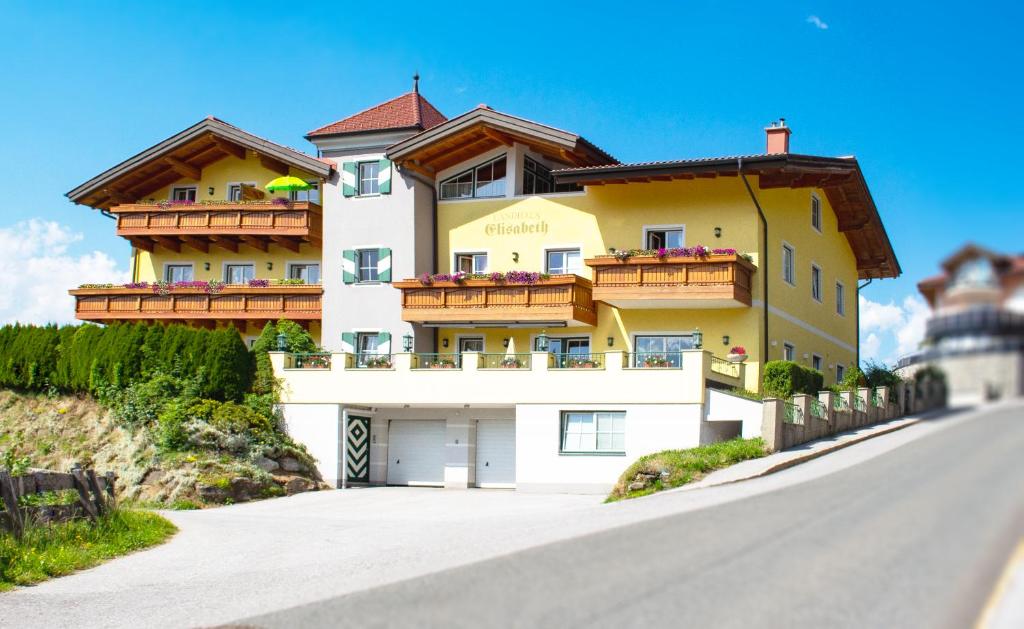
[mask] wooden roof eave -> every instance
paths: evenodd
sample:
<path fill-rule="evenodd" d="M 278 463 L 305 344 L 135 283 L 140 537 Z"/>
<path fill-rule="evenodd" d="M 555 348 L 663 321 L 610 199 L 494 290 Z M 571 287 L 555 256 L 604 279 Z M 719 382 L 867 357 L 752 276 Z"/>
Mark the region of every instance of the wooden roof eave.
<path fill-rule="evenodd" d="M 201 140 L 208 135 L 253 151 L 261 155 L 323 179 L 328 178 L 333 170 L 333 166 L 315 158 L 271 142 L 214 118 L 207 118 L 120 163 L 67 192 L 65 196 L 77 203 L 83 203 L 90 195 L 105 194 L 105 188 L 115 187 L 114 183 L 122 177 L 136 170 L 163 158 L 176 150 Z M 225 154 L 230 154 L 232 148 L 225 148 Z"/>

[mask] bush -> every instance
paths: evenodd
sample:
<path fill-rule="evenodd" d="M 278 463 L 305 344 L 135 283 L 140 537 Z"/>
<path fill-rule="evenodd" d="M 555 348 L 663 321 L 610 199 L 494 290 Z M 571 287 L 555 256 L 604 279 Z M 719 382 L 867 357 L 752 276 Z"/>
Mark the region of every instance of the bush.
<path fill-rule="evenodd" d="M 203 395 L 214 399 L 239 401 L 252 386 L 253 372 L 252 357 L 234 328 L 212 331 L 179 325 L 118 323 L 103 327 L 90 324 L 78 326 L 38 326 L 14 324 L 0 327 L 0 386 L 21 391 L 57 391 L 67 393 L 98 393 L 106 387 L 122 388 L 149 377 L 156 372 L 177 369 L 182 373 L 196 374 L 201 372 L 207 374 L 202 386 Z"/>
<path fill-rule="evenodd" d="M 852 367 L 846 371 L 840 386 L 843 391 L 856 391 L 859 387 L 863 387 L 867 386 L 867 381 L 862 371 L 856 367 Z"/>
<path fill-rule="evenodd" d="M 763 380 L 763 389 L 766 396 L 786 399 L 797 393 L 816 395 L 824 386 L 824 375 L 819 371 L 805 367 L 793 361 L 770 361 L 765 364 Z"/>
<path fill-rule="evenodd" d="M 885 366 L 885 365 L 873 362 L 870 362 L 866 364 L 867 369 L 864 375 L 868 387 L 874 388 L 882 386 L 895 387 L 901 383 L 902 379 L 896 371 Z"/>

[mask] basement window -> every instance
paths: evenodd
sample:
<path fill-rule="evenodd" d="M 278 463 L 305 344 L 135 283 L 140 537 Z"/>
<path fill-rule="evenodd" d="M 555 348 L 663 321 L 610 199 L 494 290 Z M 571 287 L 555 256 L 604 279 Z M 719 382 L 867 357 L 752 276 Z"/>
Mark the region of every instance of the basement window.
<path fill-rule="evenodd" d="M 625 412 L 601 412 L 583 411 L 581 412 L 562 412 L 561 453 L 625 453 Z"/>

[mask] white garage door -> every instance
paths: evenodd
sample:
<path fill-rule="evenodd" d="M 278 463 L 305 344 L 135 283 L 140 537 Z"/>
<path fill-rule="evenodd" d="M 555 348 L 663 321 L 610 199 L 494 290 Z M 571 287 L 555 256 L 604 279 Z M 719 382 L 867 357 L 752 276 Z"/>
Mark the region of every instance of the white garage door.
<path fill-rule="evenodd" d="M 391 420 L 389 430 L 387 483 L 392 485 L 429 486 L 444 486 L 445 446 L 445 421 Z"/>
<path fill-rule="evenodd" d="M 477 427 L 477 440 L 476 483 L 478 487 L 515 488 L 515 420 L 509 420 L 479 420 Z"/>

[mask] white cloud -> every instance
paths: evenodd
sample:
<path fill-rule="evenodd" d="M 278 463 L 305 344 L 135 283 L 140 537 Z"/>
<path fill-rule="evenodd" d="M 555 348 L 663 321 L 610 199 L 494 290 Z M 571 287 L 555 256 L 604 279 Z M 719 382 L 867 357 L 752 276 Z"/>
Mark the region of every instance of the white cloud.
<path fill-rule="evenodd" d="M 810 24 L 821 30 L 827 30 L 830 26 L 819 18 L 819 17 L 815 15 L 810 15 L 805 21 Z"/>
<path fill-rule="evenodd" d="M 107 253 L 96 251 L 77 256 L 67 254 L 68 246 L 83 240 L 83 236 L 56 222 L 33 219 L 0 229 L 0 274 L 4 279 L 4 288 L 0 293 L 0 323 L 20 322 L 41 324 L 50 322 L 65 323 L 74 322 L 74 300 L 66 291 L 83 283 L 127 282 L 129 271 L 118 268 L 118 264 Z"/>
<path fill-rule="evenodd" d="M 899 357 L 917 350 L 925 332 L 925 324 L 931 313 L 923 299 L 914 295 L 908 295 L 898 304 L 891 301 L 886 304 L 875 302 L 863 296 L 859 298 L 860 312 L 861 358 L 863 362 L 873 361 L 893 365 Z"/>
<path fill-rule="evenodd" d="M 454 91 L 458 94 L 462 94 L 467 91 L 467 87 L 465 86 L 457 86 Z"/>

